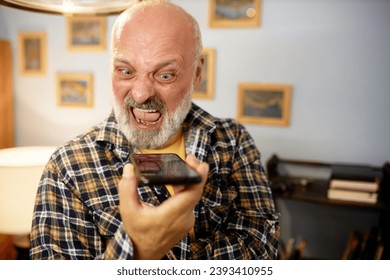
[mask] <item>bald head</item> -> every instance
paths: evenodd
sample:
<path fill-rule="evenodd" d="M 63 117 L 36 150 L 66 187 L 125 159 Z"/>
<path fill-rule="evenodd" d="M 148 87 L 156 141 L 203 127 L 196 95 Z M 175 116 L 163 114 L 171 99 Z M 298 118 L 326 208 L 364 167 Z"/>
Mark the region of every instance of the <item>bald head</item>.
<path fill-rule="evenodd" d="M 128 9 L 123 12 L 116 20 L 113 27 L 111 41 L 112 50 L 114 53 L 118 43 L 121 39 L 124 32 L 140 32 L 147 33 L 147 32 L 156 31 L 160 33 L 167 34 L 167 36 L 175 36 L 175 40 L 187 40 L 189 39 L 193 41 L 193 47 L 194 63 L 200 56 L 203 48 L 200 30 L 196 19 L 182 8 L 166 0 L 151 0 L 145 1 L 139 0 L 135 0 Z M 137 25 L 137 30 L 133 28 L 129 31 L 129 27 Z"/>

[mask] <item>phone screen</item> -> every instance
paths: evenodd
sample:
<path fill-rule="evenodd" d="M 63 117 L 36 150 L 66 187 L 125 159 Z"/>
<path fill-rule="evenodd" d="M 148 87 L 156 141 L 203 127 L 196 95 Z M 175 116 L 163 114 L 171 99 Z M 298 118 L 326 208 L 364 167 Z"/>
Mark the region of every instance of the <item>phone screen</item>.
<path fill-rule="evenodd" d="M 171 185 L 180 184 L 191 184 L 201 182 L 201 176 L 176 154 L 170 153 L 164 154 L 130 154 L 131 163 L 135 166 L 135 170 L 141 181 L 144 185 L 173 184 Z"/>

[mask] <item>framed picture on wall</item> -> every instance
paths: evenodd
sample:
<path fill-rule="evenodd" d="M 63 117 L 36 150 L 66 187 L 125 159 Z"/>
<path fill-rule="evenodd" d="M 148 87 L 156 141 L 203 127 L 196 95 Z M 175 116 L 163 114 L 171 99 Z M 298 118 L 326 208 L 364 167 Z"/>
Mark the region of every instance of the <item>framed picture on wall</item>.
<path fill-rule="evenodd" d="M 280 84 L 266 84 L 246 83 L 242 83 L 238 85 L 237 120 L 244 124 L 257 124 L 264 125 L 289 126 L 290 116 L 291 96 L 292 88 L 290 85 Z"/>
<path fill-rule="evenodd" d="M 89 73 L 57 73 L 57 106 L 62 107 L 93 107 L 93 75 Z"/>
<path fill-rule="evenodd" d="M 104 51 L 106 48 L 106 18 L 96 16 L 92 17 L 86 16 L 76 16 L 72 17 L 67 17 L 67 43 L 69 51 Z"/>
<path fill-rule="evenodd" d="M 46 75 L 46 49 L 47 41 L 45 32 L 22 32 L 18 34 L 19 67 L 21 75 Z"/>
<path fill-rule="evenodd" d="M 241 1 L 233 0 L 209 0 L 209 27 L 256 27 L 260 26 L 261 18 L 261 0 L 239 0 Z"/>
<path fill-rule="evenodd" d="M 203 49 L 204 61 L 202 73 L 202 79 L 200 84 L 198 88 L 194 91 L 193 96 L 194 99 L 212 99 L 214 96 L 214 85 L 215 63 L 215 49 L 211 48 L 205 48 Z"/>

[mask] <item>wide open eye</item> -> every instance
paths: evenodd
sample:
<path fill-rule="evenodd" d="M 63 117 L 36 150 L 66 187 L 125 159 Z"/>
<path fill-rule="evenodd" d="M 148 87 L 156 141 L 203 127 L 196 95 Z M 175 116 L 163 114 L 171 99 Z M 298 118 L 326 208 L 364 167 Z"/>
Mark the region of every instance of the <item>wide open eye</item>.
<path fill-rule="evenodd" d="M 160 75 L 160 78 L 164 80 L 170 80 L 168 79 L 172 78 L 173 75 L 169 73 L 164 73 Z"/>
<path fill-rule="evenodd" d="M 166 72 L 160 72 L 155 75 L 156 79 L 160 82 L 163 83 L 171 83 L 175 81 L 176 79 L 176 77 L 175 72 L 170 72 L 164 71 Z"/>
<path fill-rule="evenodd" d="M 133 72 L 128 69 L 121 69 L 119 70 L 122 74 L 127 75 L 131 75 L 132 73 Z"/>
<path fill-rule="evenodd" d="M 120 78 L 126 79 L 131 78 L 135 75 L 135 71 L 133 69 L 125 67 L 116 67 L 115 70 L 116 74 L 119 75 Z"/>

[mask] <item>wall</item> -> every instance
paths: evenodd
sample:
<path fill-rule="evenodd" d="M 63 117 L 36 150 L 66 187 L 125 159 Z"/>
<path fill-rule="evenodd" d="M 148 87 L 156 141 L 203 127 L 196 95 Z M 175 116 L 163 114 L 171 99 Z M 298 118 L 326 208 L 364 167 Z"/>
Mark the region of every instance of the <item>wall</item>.
<path fill-rule="evenodd" d="M 314 160 L 360 162 L 381 165 L 390 159 L 390 149 L 388 145 L 390 134 L 387 122 L 390 118 L 389 70 L 390 66 L 390 35 L 388 31 L 390 24 L 390 2 L 386 0 L 311 0 L 263 0 L 262 24 L 260 28 L 210 29 L 207 22 L 209 1 L 177 0 L 199 20 L 203 33 L 205 46 L 217 50 L 215 100 L 196 102 L 215 115 L 223 117 L 235 117 L 237 88 L 238 82 L 288 83 L 293 86 L 293 93 L 291 113 L 291 125 L 287 128 L 247 125 L 263 154 L 264 161 L 276 152 L 282 157 Z M 104 118 L 110 109 L 110 80 L 108 52 L 80 53 L 67 51 L 65 21 L 62 16 L 39 14 L 0 7 L 0 37 L 11 40 L 14 50 L 14 58 L 16 117 L 16 145 L 59 145 Z M 91 109 L 71 109 L 57 108 L 55 102 L 55 74 L 61 71 L 91 71 L 95 78 L 95 107 Z M 20 76 L 18 71 L 17 42 L 18 31 L 46 30 L 48 37 L 48 75 L 34 78 Z M 115 17 L 108 17 L 109 30 Z"/>
<path fill-rule="evenodd" d="M 235 117 L 238 82 L 287 83 L 293 86 L 290 127 L 280 127 L 247 125 L 263 155 L 263 163 L 275 152 L 281 157 L 308 160 L 366 163 L 380 165 L 390 160 L 390 131 L 388 123 L 390 119 L 390 77 L 390 0 L 263 0 L 262 23 L 261 28 L 246 28 L 212 29 L 208 27 L 208 0 L 175 0 L 197 18 L 203 32 L 204 46 L 216 48 L 216 70 L 215 99 L 208 101 L 195 101 L 217 117 Z M 38 14 L 0 7 L 0 37 L 11 41 L 14 52 L 14 72 L 16 124 L 16 145 L 59 145 L 105 118 L 110 109 L 110 77 L 108 52 L 80 53 L 68 52 L 66 48 L 66 38 L 65 19 L 61 16 Z M 94 73 L 95 105 L 92 109 L 67 109 L 55 107 L 55 74 L 64 71 L 88 71 Z M 46 30 L 48 38 L 48 72 L 46 76 L 33 78 L 20 76 L 18 71 L 17 42 L 18 31 Z M 286 233 L 294 234 L 294 230 L 285 219 Z M 112 25 L 115 17 L 108 17 L 108 30 Z M 323 257 L 335 256 L 333 252 Z"/>

